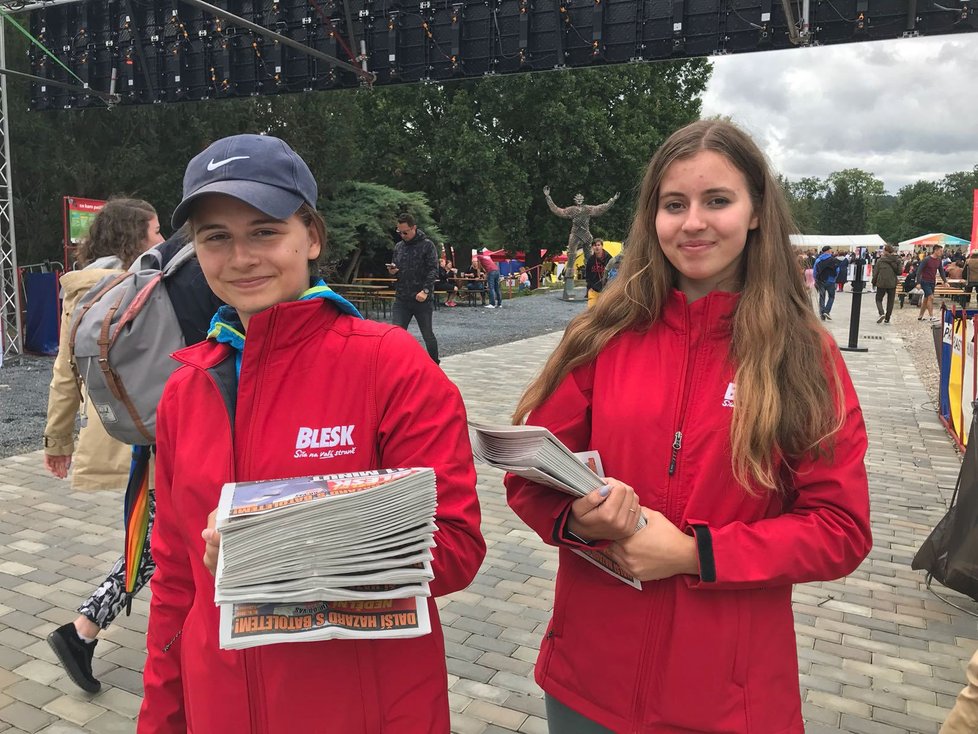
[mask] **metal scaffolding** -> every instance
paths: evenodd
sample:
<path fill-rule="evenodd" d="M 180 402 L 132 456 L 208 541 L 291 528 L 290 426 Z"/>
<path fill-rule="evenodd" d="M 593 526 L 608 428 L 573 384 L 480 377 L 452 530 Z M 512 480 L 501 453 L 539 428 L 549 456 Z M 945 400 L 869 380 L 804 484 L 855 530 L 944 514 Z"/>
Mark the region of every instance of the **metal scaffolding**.
<path fill-rule="evenodd" d="M 0 77 L 0 134 L 2 141 L 0 148 L 0 221 L 0 348 L 4 356 L 20 354 L 22 350 L 21 308 L 14 220 L 11 161 L 10 157 L 8 105 L 6 75 Z M 5 23 L 0 17 L 0 69 L 6 68 Z"/>

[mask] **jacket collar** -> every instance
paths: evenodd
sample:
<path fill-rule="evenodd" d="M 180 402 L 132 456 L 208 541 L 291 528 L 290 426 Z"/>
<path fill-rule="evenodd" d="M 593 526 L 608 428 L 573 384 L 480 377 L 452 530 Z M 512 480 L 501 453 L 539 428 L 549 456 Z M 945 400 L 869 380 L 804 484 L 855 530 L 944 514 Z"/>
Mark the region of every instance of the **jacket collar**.
<path fill-rule="evenodd" d="M 249 340 L 264 341 L 271 336 L 276 347 L 285 347 L 305 339 L 313 333 L 329 329 L 340 315 L 340 311 L 332 301 L 320 297 L 309 300 L 304 300 L 282 303 L 253 316 L 249 322 Z M 204 341 L 177 351 L 172 356 L 180 363 L 203 369 L 210 369 L 235 353 L 235 349 L 230 343 L 223 343 L 210 338 Z"/>
<path fill-rule="evenodd" d="M 690 304 L 685 295 L 677 289 L 673 289 L 664 305 L 660 319 L 666 326 L 680 333 L 697 330 L 709 335 L 727 336 L 732 333 L 734 317 L 741 294 L 718 291 L 714 291 Z"/>

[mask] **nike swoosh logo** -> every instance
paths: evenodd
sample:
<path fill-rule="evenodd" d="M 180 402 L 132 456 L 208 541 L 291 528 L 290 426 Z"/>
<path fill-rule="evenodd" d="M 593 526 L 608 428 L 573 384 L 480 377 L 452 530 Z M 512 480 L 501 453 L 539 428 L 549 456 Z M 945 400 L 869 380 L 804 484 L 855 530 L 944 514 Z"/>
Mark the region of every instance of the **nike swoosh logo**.
<path fill-rule="evenodd" d="M 248 159 L 251 156 L 234 156 L 236 157 L 231 157 L 218 161 L 211 160 L 207 165 L 207 170 L 211 172 L 227 164 L 232 161 Z"/>

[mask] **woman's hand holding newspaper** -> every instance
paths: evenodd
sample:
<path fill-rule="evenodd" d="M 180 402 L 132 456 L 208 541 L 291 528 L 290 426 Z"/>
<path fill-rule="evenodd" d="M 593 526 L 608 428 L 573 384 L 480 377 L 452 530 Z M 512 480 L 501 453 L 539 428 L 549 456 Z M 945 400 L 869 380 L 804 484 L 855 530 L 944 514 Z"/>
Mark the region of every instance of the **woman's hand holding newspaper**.
<path fill-rule="evenodd" d="M 205 549 L 203 560 L 205 565 L 212 574 L 215 574 L 217 564 L 220 542 L 220 533 L 216 529 L 216 522 L 217 508 L 208 515 L 208 526 L 200 533 L 205 542 Z"/>
<path fill-rule="evenodd" d="M 684 533 L 667 518 L 657 511 L 642 507 L 640 511 L 646 518 L 648 524 L 629 537 L 619 540 L 605 549 L 605 553 L 641 581 L 653 581 L 681 574 L 697 575 L 699 571 L 699 562 L 695 539 Z"/>
<path fill-rule="evenodd" d="M 592 491 L 571 504 L 571 513 L 567 521 L 568 529 L 576 535 L 587 540 L 620 540 L 635 534 L 641 508 L 638 498 L 633 488 L 613 478 L 607 477 L 605 487 Z"/>

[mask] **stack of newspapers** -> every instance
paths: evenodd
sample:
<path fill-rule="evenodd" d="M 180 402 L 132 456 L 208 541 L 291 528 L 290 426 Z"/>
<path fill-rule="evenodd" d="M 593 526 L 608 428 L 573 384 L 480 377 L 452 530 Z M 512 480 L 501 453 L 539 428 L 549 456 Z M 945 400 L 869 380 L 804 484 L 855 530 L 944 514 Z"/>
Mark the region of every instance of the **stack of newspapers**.
<path fill-rule="evenodd" d="M 470 421 L 472 448 L 476 460 L 540 484 L 559 490 L 575 497 L 581 497 L 605 485 L 600 455 L 595 451 L 574 453 L 546 428 L 528 425 L 492 425 Z M 641 589 L 641 582 L 606 554 L 597 550 L 572 549 L 576 554 L 628 585 Z M 644 517 L 639 517 L 637 529 L 645 527 L 647 523 Z"/>
<path fill-rule="evenodd" d="M 427 602 L 434 544 L 436 497 L 435 475 L 431 468 L 412 468 L 228 484 L 223 487 L 215 525 L 222 535 L 215 582 L 215 601 L 221 608 L 221 647 L 233 649 L 273 643 L 341 638 L 410 637 L 430 633 Z"/>

